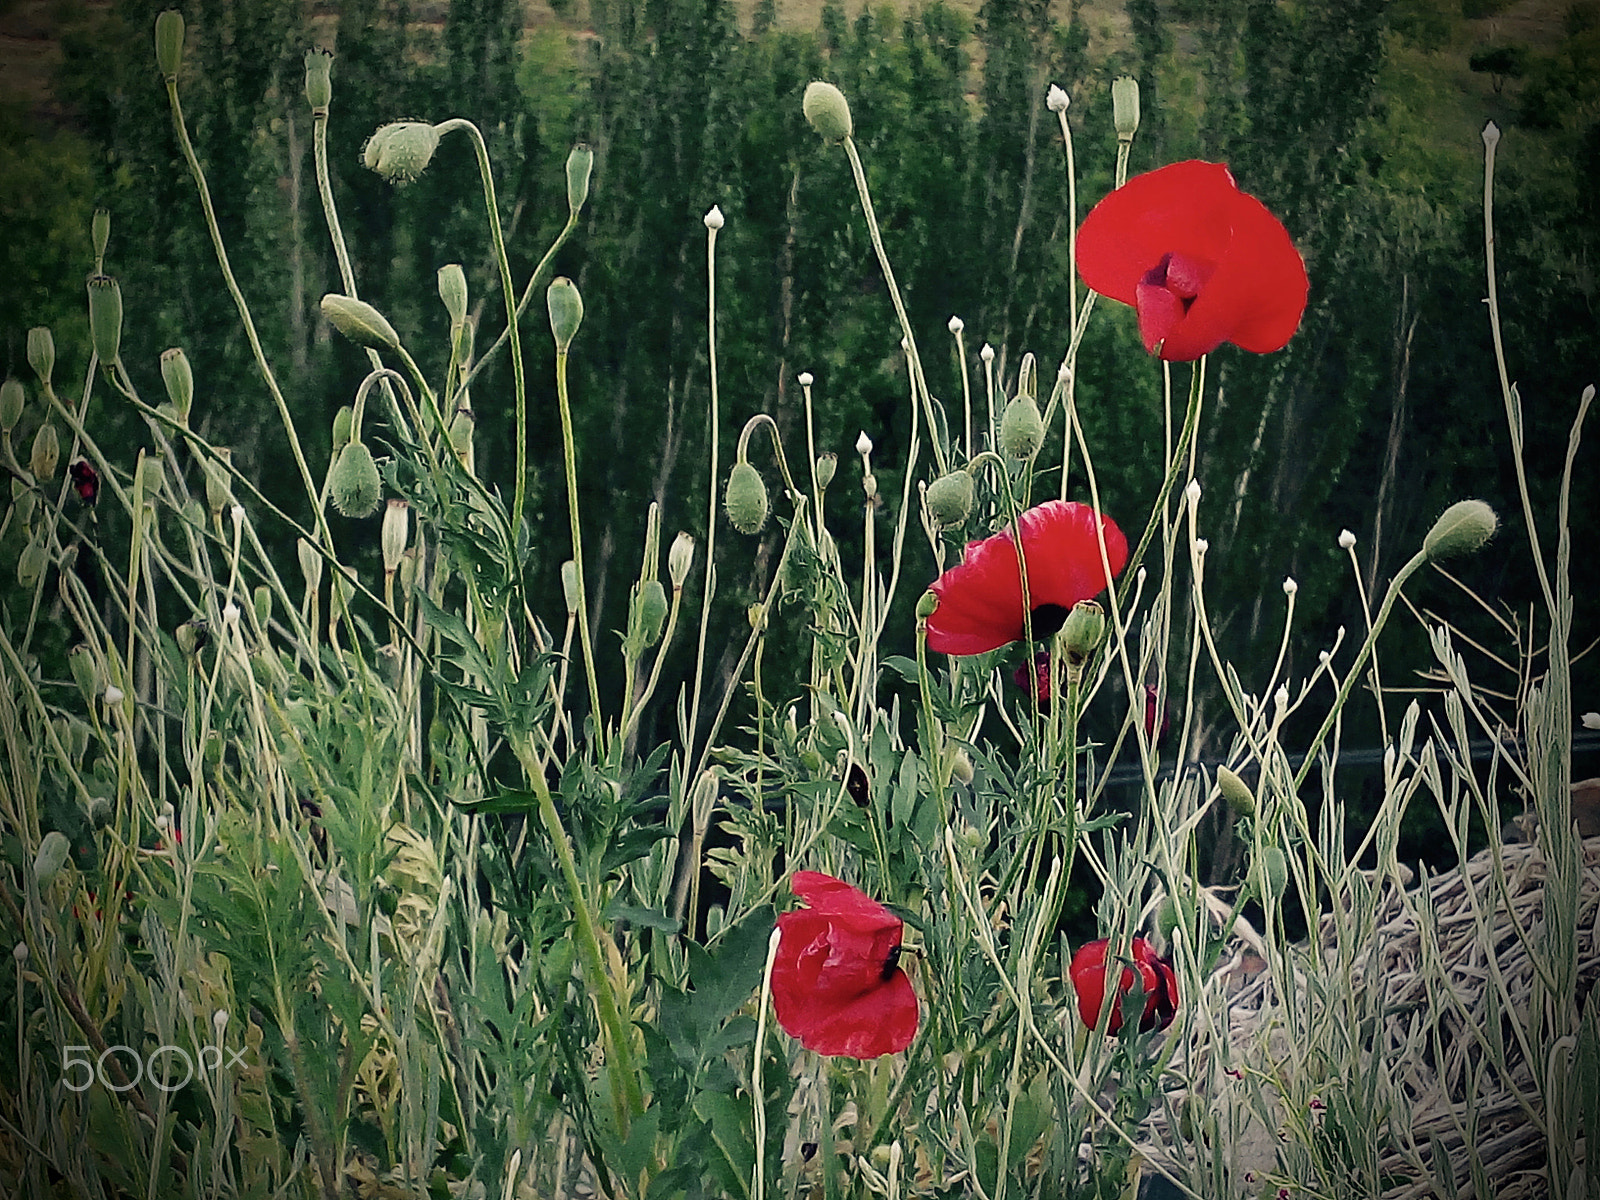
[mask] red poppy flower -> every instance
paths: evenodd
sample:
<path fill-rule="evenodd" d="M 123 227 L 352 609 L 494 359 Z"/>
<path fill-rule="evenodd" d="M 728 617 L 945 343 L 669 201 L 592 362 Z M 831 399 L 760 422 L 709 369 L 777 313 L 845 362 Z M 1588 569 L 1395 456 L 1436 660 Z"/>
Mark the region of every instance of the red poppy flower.
<path fill-rule="evenodd" d="M 898 965 L 903 923 L 880 904 L 845 882 L 819 872 L 801 871 L 792 875 L 791 888 L 810 906 L 779 915 L 780 942 L 772 973 L 771 990 L 776 1014 L 782 1027 L 809 1049 L 824 1055 L 871 1058 L 905 1049 L 915 1035 L 919 1020 L 918 1002 L 906 974 Z"/>
<path fill-rule="evenodd" d="M 1132 965 L 1123 966 L 1109 1015 L 1107 1033 L 1117 1034 L 1122 1024 L 1121 1006 L 1124 999 L 1135 990 L 1135 967 L 1138 973 L 1138 988 L 1146 998 L 1139 1024 L 1140 1032 L 1164 1029 L 1175 1016 L 1179 998 L 1176 977 L 1169 961 L 1157 955 L 1142 936 L 1134 936 L 1130 946 Z M 1075 954 L 1068 970 L 1077 996 L 1080 1016 L 1088 1028 L 1095 1028 L 1103 1003 L 1107 972 L 1106 961 L 1108 940 L 1101 939 L 1084 944 Z"/>
<path fill-rule="evenodd" d="M 1160 703 L 1159 689 L 1153 684 L 1145 684 L 1145 707 L 1143 721 L 1146 735 L 1153 745 L 1160 745 L 1171 729 L 1171 712 L 1167 705 Z"/>
<path fill-rule="evenodd" d="M 1050 672 L 1050 652 L 1041 651 L 1035 654 L 1031 662 L 1025 662 L 1016 667 L 1013 673 L 1013 682 L 1031 696 L 1037 696 L 1040 710 L 1047 713 L 1053 696 L 1053 690 Z"/>
<path fill-rule="evenodd" d="M 962 563 L 946 571 L 929 586 L 940 602 L 927 621 L 928 648 L 953 656 L 984 653 L 1024 637 L 1025 615 L 1017 550 L 1009 530 L 967 545 Z M 1094 510 L 1082 503 L 1054 500 L 1028 510 L 1019 517 L 1022 550 L 1027 562 L 1028 599 L 1032 607 L 1032 633 L 1038 639 L 1059 630 L 1074 604 L 1096 595 L 1110 583 L 1102 567 Z M 1121 572 L 1129 552 L 1125 536 L 1108 516 L 1100 517 L 1112 578 Z"/>
<path fill-rule="evenodd" d="M 1192 361 L 1227 341 L 1259 354 L 1280 349 L 1296 331 L 1306 304 L 1308 281 L 1304 263 L 1285 227 L 1257 200 L 1239 190 L 1225 165 L 1191 159 L 1132 178 L 1097 204 L 1081 225 L 1077 241 L 1077 267 L 1086 284 L 1095 291 L 1136 308 L 1144 347 L 1169 361 Z"/>
<path fill-rule="evenodd" d="M 96 501 L 100 485 L 99 475 L 95 469 L 87 460 L 79 459 L 71 463 L 68 468 L 69 477 L 81 501 L 92 506 Z"/>

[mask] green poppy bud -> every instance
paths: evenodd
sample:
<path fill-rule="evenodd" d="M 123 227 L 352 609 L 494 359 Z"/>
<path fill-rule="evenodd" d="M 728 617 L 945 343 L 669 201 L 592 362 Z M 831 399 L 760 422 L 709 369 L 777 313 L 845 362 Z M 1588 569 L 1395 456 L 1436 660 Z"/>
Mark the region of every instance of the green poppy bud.
<path fill-rule="evenodd" d="M 1113 122 L 1119 141 L 1131 142 L 1140 124 L 1140 90 L 1138 82 L 1134 77 L 1125 75 L 1115 78 L 1112 84 Z"/>
<path fill-rule="evenodd" d="M 668 602 L 664 588 L 659 580 L 647 580 L 641 585 L 633 598 L 630 615 L 630 632 L 637 637 L 637 650 L 654 646 L 660 639 L 668 612 Z"/>
<path fill-rule="evenodd" d="M 313 116 L 326 116 L 331 102 L 331 65 L 334 57 L 331 51 L 315 47 L 304 54 L 305 76 L 305 96 Z"/>
<path fill-rule="evenodd" d="M 164 463 L 161 455 L 141 451 L 135 468 L 135 494 L 137 499 L 146 501 L 155 499 L 162 492 L 164 483 Z"/>
<path fill-rule="evenodd" d="M 118 361 L 123 312 L 120 288 L 115 278 L 101 274 L 89 276 L 87 283 L 90 330 L 93 349 L 101 364 L 108 366 Z"/>
<path fill-rule="evenodd" d="M 1277 898 L 1284 895 L 1288 880 L 1288 869 L 1286 855 L 1277 845 L 1271 845 L 1263 848 L 1258 864 L 1258 880 L 1264 895 L 1269 898 Z"/>
<path fill-rule="evenodd" d="M 816 459 L 816 477 L 819 491 L 825 491 L 833 479 L 836 473 L 838 460 L 836 454 L 832 452 L 825 452 Z"/>
<path fill-rule="evenodd" d="M 693 563 L 695 542 L 693 537 L 685 532 L 679 532 L 668 551 L 668 570 L 669 578 L 675 590 L 682 588 Z"/>
<path fill-rule="evenodd" d="M 576 564 L 573 560 L 565 560 L 560 567 L 560 578 L 566 610 L 569 616 L 575 615 L 579 608 L 579 581 Z"/>
<path fill-rule="evenodd" d="M 345 404 L 338 409 L 333 420 L 331 432 L 332 452 L 335 456 L 351 441 L 353 422 L 353 407 Z"/>
<path fill-rule="evenodd" d="M 933 591 L 925 591 L 918 601 L 916 608 L 916 615 L 919 620 L 925 620 L 933 615 L 939 604 L 938 596 Z"/>
<path fill-rule="evenodd" d="M 323 559 L 313 544 L 304 538 L 298 538 L 296 547 L 298 560 L 308 594 L 316 592 L 319 587 L 323 566 Z"/>
<path fill-rule="evenodd" d="M 426 169 L 439 144 L 440 138 L 434 126 L 424 122 L 406 121 L 388 124 L 378 129 L 367 142 L 363 150 L 363 164 L 378 173 L 387 181 L 394 184 L 404 184 L 416 178 Z"/>
<path fill-rule="evenodd" d="M 1442 558 L 1477 551 L 1495 534 L 1498 522 L 1493 509 L 1482 500 L 1462 500 L 1450 506 L 1437 520 L 1424 539 L 1423 552 L 1428 561 L 1435 562 Z"/>
<path fill-rule="evenodd" d="M 174 639 L 181 653 L 188 657 L 192 657 L 203 648 L 209 639 L 209 623 L 202 618 L 195 618 L 178 625 L 174 633 Z"/>
<path fill-rule="evenodd" d="M 103 273 L 103 263 L 111 229 L 111 215 L 108 209 L 97 208 L 92 212 L 91 225 L 91 238 L 97 273 Z"/>
<path fill-rule="evenodd" d="M 1218 766 L 1216 777 L 1219 790 L 1231 810 L 1240 817 L 1252 817 L 1256 811 L 1256 800 L 1248 784 L 1237 773 L 1225 766 Z"/>
<path fill-rule="evenodd" d="M 376 350 L 394 350 L 399 348 L 399 338 L 387 320 L 372 306 L 361 300 L 339 294 L 331 293 L 323 296 L 321 303 L 322 314 L 337 331 L 357 345 Z"/>
<path fill-rule="evenodd" d="M 87 703 L 92 703 L 102 690 L 103 682 L 93 654 L 87 644 L 79 643 L 68 654 L 69 668 L 73 679 Z"/>
<path fill-rule="evenodd" d="M 52 332 L 48 327 L 40 326 L 29 329 L 27 336 L 27 359 L 42 385 L 48 388 L 51 382 L 56 353 Z"/>
<path fill-rule="evenodd" d="M 587 199 L 594 157 L 592 149 L 586 143 L 577 143 L 570 151 L 566 163 L 567 195 L 570 211 L 574 216 L 581 211 Z"/>
<path fill-rule="evenodd" d="M 971 512 L 974 496 L 973 480 L 967 470 L 959 469 L 942 476 L 927 487 L 925 497 L 928 508 L 934 519 L 940 526 L 948 528 L 962 524 Z"/>
<path fill-rule="evenodd" d="M 66 862 L 70 851 L 70 843 L 66 836 L 59 831 L 53 830 L 44 835 L 36 855 L 33 867 L 34 880 L 39 887 L 47 886 L 54 878 Z"/>
<path fill-rule="evenodd" d="M 566 353 L 582 322 L 584 310 L 581 296 L 575 284 L 569 278 L 562 276 L 552 281 L 547 290 L 547 305 L 552 333 L 558 353 Z"/>
<path fill-rule="evenodd" d="M 9 434 L 16 428 L 24 411 L 26 400 L 25 389 L 19 380 L 7 377 L 0 385 L 0 431 Z"/>
<path fill-rule="evenodd" d="M 104 831 L 110 827 L 114 818 L 115 810 L 112 802 L 107 796 L 97 795 L 90 799 L 87 813 L 90 825 L 95 831 Z"/>
<path fill-rule="evenodd" d="M 1170 942 L 1178 923 L 1178 914 L 1177 907 L 1170 892 L 1163 895 L 1156 912 L 1156 928 L 1163 940 Z"/>
<path fill-rule="evenodd" d="M 1021 392 L 1009 402 L 1003 412 L 998 439 L 1002 453 L 1011 458 L 1025 460 L 1034 456 L 1043 444 L 1044 427 L 1041 413 L 1033 397 Z"/>
<path fill-rule="evenodd" d="M 437 287 L 440 298 L 446 308 L 453 328 L 459 325 L 466 319 L 468 301 L 468 287 L 463 268 L 460 264 L 450 263 L 439 268 L 437 274 Z"/>
<path fill-rule="evenodd" d="M 755 534 L 764 525 L 768 512 L 768 501 L 766 489 L 758 471 L 749 462 L 737 462 L 730 474 L 725 494 L 725 509 L 732 526 L 743 534 Z"/>
<path fill-rule="evenodd" d="M 216 458 L 203 459 L 203 468 L 208 509 L 215 517 L 232 504 L 231 482 L 232 478 L 230 470 L 232 451 L 230 447 L 214 447 Z"/>
<path fill-rule="evenodd" d="M 170 9 L 158 14 L 155 25 L 155 47 L 158 69 L 166 83 L 175 82 L 181 63 L 185 32 L 183 15 L 175 9 Z"/>
<path fill-rule="evenodd" d="M 273 597 L 270 588 L 265 585 L 259 585 L 252 590 L 251 597 L 255 620 L 259 629 L 266 630 L 271 618 L 273 605 Z"/>
<path fill-rule="evenodd" d="M 18 556 L 16 575 L 19 585 L 25 589 L 33 589 L 42 577 L 48 562 L 46 547 L 42 536 L 30 540 Z"/>
<path fill-rule="evenodd" d="M 29 468 L 36 481 L 42 482 L 51 479 L 59 462 L 59 439 L 54 425 L 46 420 L 38 429 L 33 440 L 29 464 Z"/>
<path fill-rule="evenodd" d="M 414 588 L 415 584 L 417 565 L 417 552 L 415 546 L 406 550 L 401 558 L 397 574 L 402 596 L 409 595 Z"/>
<path fill-rule="evenodd" d="M 974 768 L 969 756 L 964 749 L 956 748 L 953 753 L 951 761 L 951 773 L 954 780 L 963 785 L 970 785 L 974 778 Z"/>
<path fill-rule="evenodd" d="M 1095 651 L 1105 639 L 1107 628 L 1104 611 L 1101 605 L 1092 599 L 1076 602 L 1070 611 L 1061 630 L 1063 648 L 1070 664 L 1074 660 L 1080 663 Z"/>
<path fill-rule="evenodd" d="M 819 80 L 809 83 L 803 97 L 803 113 L 810 126 L 827 141 L 840 141 L 852 135 L 853 123 L 848 101 L 840 89 L 833 84 Z"/>
<path fill-rule="evenodd" d="M 464 464 L 471 449 L 473 432 L 475 427 L 475 416 L 469 408 L 458 408 L 449 426 L 448 435 L 452 449 L 460 461 Z"/>
<path fill-rule="evenodd" d="M 344 447 L 335 461 L 329 476 L 329 494 L 336 510 L 347 517 L 360 519 L 369 516 L 377 509 L 381 497 L 382 483 L 376 464 L 370 450 L 358 439 Z"/>
<path fill-rule="evenodd" d="M 194 384 L 192 369 L 182 348 L 173 347 L 166 350 L 160 355 L 160 367 L 169 399 L 180 419 L 186 423 L 192 405 Z"/>
<path fill-rule="evenodd" d="M 407 500 L 392 498 L 387 503 L 382 522 L 380 541 L 382 557 L 385 572 L 391 574 L 396 571 L 405 549 L 409 534 L 409 506 Z"/>

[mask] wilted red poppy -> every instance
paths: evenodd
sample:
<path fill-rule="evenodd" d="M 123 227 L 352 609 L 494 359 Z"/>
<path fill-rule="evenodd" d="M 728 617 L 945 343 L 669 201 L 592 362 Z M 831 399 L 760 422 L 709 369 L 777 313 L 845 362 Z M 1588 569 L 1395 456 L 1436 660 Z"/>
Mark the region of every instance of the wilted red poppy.
<path fill-rule="evenodd" d="M 1308 280 L 1303 260 L 1284 226 L 1255 198 L 1240 191 L 1226 165 L 1190 159 L 1135 177 L 1105 197 L 1085 218 L 1077 237 L 1077 265 L 1084 282 L 1097 292 L 1136 308 L 1145 348 L 1170 361 L 1190 361 L 1207 354 L 1226 341 L 1260 354 L 1282 348 L 1296 331 L 1306 304 Z"/>
<path fill-rule="evenodd" d="M 1134 936 L 1130 948 L 1132 964 L 1123 966 L 1108 1018 L 1107 1033 L 1118 1034 L 1122 1024 L 1121 1006 L 1124 999 L 1135 990 L 1135 967 L 1138 973 L 1138 988 L 1146 998 L 1139 1024 L 1140 1032 L 1164 1029 L 1175 1016 L 1179 999 L 1176 977 L 1169 961 L 1157 955 L 1142 936 Z M 1087 1027 L 1095 1028 L 1103 1004 L 1107 972 L 1106 961 L 1108 939 L 1101 939 L 1084 944 L 1075 954 L 1068 970 L 1077 996 L 1080 1016 Z"/>
<path fill-rule="evenodd" d="M 903 923 L 880 904 L 845 882 L 819 872 L 801 871 L 792 875 L 791 888 L 810 906 L 782 914 L 776 919 L 781 936 L 771 978 L 772 999 L 780 1025 L 807 1048 L 820 1054 L 865 1059 L 903 1050 L 915 1036 L 919 1020 L 918 1000 L 904 971 L 898 965 Z"/>
<path fill-rule="evenodd" d="M 1021 575 L 1011 529 L 1003 532 L 968 544 L 961 563 L 944 572 L 929 588 L 938 598 L 938 606 L 927 620 L 928 648 L 953 656 L 983 653 L 1022 638 L 1026 632 Z M 1054 500 L 1026 511 L 1019 519 L 1034 637 L 1045 637 L 1059 630 L 1074 604 L 1097 595 L 1109 582 L 1102 565 L 1093 507 L 1076 502 Z M 1109 517 L 1101 516 L 1111 577 L 1120 573 L 1129 556 L 1126 538 Z"/>
<path fill-rule="evenodd" d="M 71 463 L 68 468 L 69 477 L 82 503 L 93 505 L 96 501 L 100 485 L 99 475 L 95 469 L 87 460 L 79 459 Z"/>

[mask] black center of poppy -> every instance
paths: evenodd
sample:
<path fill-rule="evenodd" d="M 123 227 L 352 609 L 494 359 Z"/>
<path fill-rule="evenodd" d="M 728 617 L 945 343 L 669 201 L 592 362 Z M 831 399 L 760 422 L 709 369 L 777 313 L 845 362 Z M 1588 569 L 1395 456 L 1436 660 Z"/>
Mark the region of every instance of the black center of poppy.
<path fill-rule="evenodd" d="M 885 981 L 890 980 L 898 966 L 898 961 L 902 954 L 903 949 L 899 944 L 890 949 L 881 972 L 881 978 Z"/>
<path fill-rule="evenodd" d="M 1035 640 L 1041 640 L 1052 635 L 1061 629 L 1070 613 L 1070 608 L 1052 603 L 1046 603 L 1033 608 L 1031 612 L 1032 633 Z"/>

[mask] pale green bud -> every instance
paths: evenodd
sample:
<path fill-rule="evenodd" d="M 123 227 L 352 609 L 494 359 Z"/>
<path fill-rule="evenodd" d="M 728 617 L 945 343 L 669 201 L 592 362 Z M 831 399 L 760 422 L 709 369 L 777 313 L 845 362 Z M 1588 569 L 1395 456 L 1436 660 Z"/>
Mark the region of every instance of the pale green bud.
<path fill-rule="evenodd" d="M 104 683 L 92 651 L 86 644 L 79 643 L 69 651 L 68 659 L 70 672 L 85 701 L 92 704 L 102 691 Z"/>
<path fill-rule="evenodd" d="M 475 416 L 469 408 L 458 408 L 450 423 L 448 435 L 452 449 L 459 459 L 464 463 L 470 451 L 475 424 Z"/>
<path fill-rule="evenodd" d="M 586 143 L 577 143 L 570 151 L 566 163 L 567 195 L 570 212 L 575 215 L 583 208 L 588 195 L 594 156 L 592 149 Z"/>
<path fill-rule="evenodd" d="M 268 626 L 271 618 L 273 605 L 273 597 L 270 588 L 265 585 L 259 585 L 253 589 L 251 596 L 255 620 L 258 628 L 265 630 Z"/>
<path fill-rule="evenodd" d="M 29 468 L 35 480 L 41 483 L 51 479 L 59 462 L 59 439 L 54 425 L 46 420 L 38 429 L 33 440 L 29 464 Z"/>
<path fill-rule="evenodd" d="M 1216 777 L 1219 790 L 1231 810 L 1240 817 L 1252 817 L 1256 811 L 1256 800 L 1249 786 L 1237 773 L 1225 766 L 1218 766 Z"/>
<path fill-rule="evenodd" d="M 1001 452 L 1012 459 L 1024 460 L 1033 457 L 1041 447 L 1044 439 L 1044 424 L 1037 404 L 1031 395 L 1020 393 L 1007 404 L 1003 412 L 998 437 Z"/>
<path fill-rule="evenodd" d="M 338 408 L 332 423 L 331 433 L 332 453 L 336 456 L 351 440 L 353 425 L 353 406 L 345 405 Z"/>
<path fill-rule="evenodd" d="M 392 123 L 378 128 L 363 148 L 363 164 L 378 173 L 387 181 L 394 184 L 402 184 L 417 178 L 428 165 L 439 144 L 440 136 L 434 126 L 424 122 L 407 121 Z"/>
<path fill-rule="evenodd" d="M 303 537 L 297 539 L 297 557 L 308 594 L 313 594 L 319 589 L 323 566 L 323 558 L 312 543 Z"/>
<path fill-rule="evenodd" d="M 326 116 L 331 102 L 331 65 L 334 57 L 331 51 L 321 48 L 313 48 L 304 54 L 305 76 L 305 96 L 313 116 Z"/>
<path fill-rule="evenodd" d="M 818 80 L 809 83 L 803 97 L 803 112 L 807 121 L 818 134 L 828 141 L 841 141 L 850 136 L 853 130 L 853 123 L 848 101 L 840 89 L 832 83 Z"/>
<path fill-rule="evenodd" d="M 353 441 L 342 449 L 329 475 L 329 494 L 336 510 L 347 517 L 360 519 L 369 516 L 377 509 L 381 496 L 381 479 L 371 451 L 360 441 Z"/>
<path fill-rule="evenodd" d="M 682 587 L 693 564 L 695 543 L 693 537 L 685 532 L 678 532 L 668 552 L 668 570 L 669 578 L 675 590 Z"/>
<path fill-rule="evenodd" d="M 1423 551 L 1428 561 L 1435 562 L 1442 558 L 1477 551 L 1495 534 L 1498 522 L 1493 509 L 1483 501 L 1473 499 L 1460 501 L 1450 506 L 1437 520 L 1424 539 Z"/>
<path fill-rule="evenodd" d="M 164 462 L 160 455 L 141 451 L 135 470 L 135 498 L 141 501 L 153 500 L 162 493 L 164 482 Z"/>
<path fill-rule="evenodd" d="M 66 836 L 59 831 L 53 830 L 44 835 L 36 855 L 33 867 L 34 880 L 41 889 L 50 883 L 66 862 L 70 851 L 70 843 Z"/>
<path fill-rule="evenodd" d="M 89 318 L 92 347 L 101 364 L 108 367 L 118 361 L 123 315 L 122 299 L 118 282 L 110 276 L 97 274 L 89 277 L 87 283 Z"/>
<path fill-rule="evenodd" d="M 50 387 L 56 354 L 52 331 L 48 327 L 40 326 L 29 329 L 27 336 L 27 359 L 43 387 Z"/>
<path fill-rule="evenodd" d="M 19 380 L 7 377 L 0 385 L 0 431 L 9 434 L 15 429 L 23 413 L 26 402 L 25 388 Z"/>
<path fill-rule="evenodd" d="M 453 327 L 460 325 L 466 319 L 468 303 L 468 286 L 464 271 L 460 264 L 450 263 L 439 268 L 437 274 L 437 287 L 440 298 L 446 308 Z"/>
<path fill-rule="evenodd" d="M 175 82 L 181 64 L 185 32 L 183 15 L 175 9 L 170 9 L 158 14 L 155 25 L 155 47 L 158 69 L 165 82 Z"/>
<path fill-rule="evenodd" d="M 1107 628 L 1104 611 L 1101 605 L 1092 599 L 1076 602 L 1068 615 L 1061 630 L 1063 648 L 1069 660 L 1083 661 L 1099 647 L 1105 639 Z"/>
<path fill-rule="evenodd" d="M 730 474 L 725 494 L 725 509 L 732 526 L 741 533 L 754 534 L 764 525 L 768 512 L 768 501 L 766 489 L 758 471 L 750 463 L 741 461 L 736 464 Z"/>
<path fill-rule="evenodd" d="M 576 563 L 572 560 L 565 560 L 560 567 L 560 578 L 566 610 L 569 616 L 576 614 L 579 608 L 579 580 Z"/>
<path fill-rule="evenodd" d="M 187 422 L 193 400 L 194 386 L 192 369 L 183 349 L 176 347 L 165 350 L 160 357 L 160 368 L 169 399 L 180 420 Z"/>
<path fill-rule="evenodd" d="M 1288 869 L 1286 855 L 1277 845 L 1270 845 L 1263 848 L 1258 864 L 1258 879 L 1264 895 L 1271 898 L 1281 897 L 1285 892 L 1288 880 Z"/>
<path fill-rule="evenodd" d="M 323 315 L 336 330 L 357 345 L 376 350 L 394 350 L 399 348 L 400 342 L 398 336 L 388 321 L 372 306 L 363 301 L 340 294 L 331 293 L 323 296 L 320 307 Z"/>
<path fill-rule="evenodd" d="M 33 589 L 42 577 L 48 564 L 47 550 L 41 533 L 26 544 L 18 557 L 16 574 L 19 585 L 25 589 Z"/>
<path fill-rule="evenodd" d="M 934 519 L 940 526 L 948 528 L 959 525 L 966 520 L 971 511 L 974 498 L 974 487 L 971 475 L 965 469 L 958 469 L 941 477 L 928 486 L 925 497 L 928 508 Z"/>
<path fill-rule="evenodd" d="M 933 615 L 939 604 L 938 596 L 930 590 L 924 592 L 918 601 L 915 612 L 918 620 L 925 620 Z"/>
<path fill-rule="evenodd" d="M 1140 90 L 1138 82 L 1134 77 L 1125 75 L 1114 79 L 1112 84 L 1113 118 L 1114 127 L 1120 141 L 1131 142 L 1140 124 Z"/>
<path fill-rule="evenodd" d="M 584 313 L 582 300 L 578 288 L 569 278 L 562 276 L 552 281 L 547 290 L 547 305 L 552 333 L 558 353 L 566 352 L 581 325 Z"/>
<path fill-rule="evenodd" d="M 836 454 L 832 452 L 826 452 L 818 456 L 816 464 L 816 471 L 817 483 L 819 491 L 825 491 L 832 481 L 836 473 L 838 460 Z"/>
<path fill-rule="evenodd" d="M 409 534 L 409 505 L 405 499 L 391 498 L 387 503 L 382 521 L 380 543 L 385 573 L 392 573 L 397 570 L 401 557 L 405 550 Z"/>
<path fill-rule="evenodd" d="M 232 504 L 232 476 L 230 472 L 232 449 L 228 447 L 214 447 L 216 458 L 203 459 L 203 468 L 208 509 L 215 517 Z"/>
<path fill-rule="evenodd" d="M 638 588 L 630 606 L 630 633 L 637 638 L 636 651 L 654 646 L 661 637 L 669 607 L 664 587 L 659 580 L 646 580 Z"/>
<path fill-rule="evenodd" d="M 91 238 L 97 273 L 101 271 L 109 240 L 111 228 L 111 214 L 107 208 L 95 208 L 91 218 Z"/>

